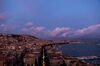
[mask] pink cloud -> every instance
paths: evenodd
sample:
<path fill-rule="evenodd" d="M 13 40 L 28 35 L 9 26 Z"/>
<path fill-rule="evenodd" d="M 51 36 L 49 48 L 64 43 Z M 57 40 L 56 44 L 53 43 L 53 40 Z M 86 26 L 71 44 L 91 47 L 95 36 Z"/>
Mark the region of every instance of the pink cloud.
<path fill-rule="evenodd" d="M 27 22 L 25 27 L 29 28 L 33 26 L 33 24 L 30 20 L 30 22 Z"/>
<path fill-rule="evenodd" d="M 66 27 L 58 27 L 56 28 L 51 31 L 50 32 L 50 36 L 54 37 L 59 36 L 66 36 L 70 33 L 71 29 Z"/>
<path fill-rule="evenodd" d="M 40 26 L 34 27 L 32 22 L 29 22 L 25 25 L 26 26 L 22 28 L 20 32 L 23 34 L 24 33 L 25 34 L 29 34 L 33 35 L 38 34 L 44 31 L 45 27 Z"/>
<path fill-rule="evenodd" d="M 82 36 L 95 33 L 99 31 L 100 33 L 100 24 L 95 24 L 97 25 L 92 25 L 88 27 L 76 30 L 74 33 L 75 36 Z"/>
<path fill-rule="evenodd" d="M 45 29 L 45 27 L 39 26 L 37 28 L 36 26 L 33 30 L 33 34 L 38 34 L 44 31 Z"/>
<path fill-rule="evenodd" d="M 81 29 L 77 29 L 71 28 L 73 29 L 66 27 L 58 27 L 50 31 L 48 32 L 50 32 L 49 35 L 49 36 L 54 37 L 74 37 L 85 36 L 89 35 L 87 36 L 93 35 L 94 35 L 94 36 L 98 34 L 99 36 L 100 34 L 100 24 L 95 24 L 97 25 L 92 25 Z"/>
<path fill-rule="evenodd" d="M 35 30 L 39 32 L 45 29 L 45 27 L 39 26 L 40 27 L 36 27 Z"/>
<path fill-rule="evenodd" d="M 100 34 L 100 24 L 95 24 L 97 25 L 92 25 L 81 29 L 77 29 L 66 27 L 57 27 L 51 30 L 46 30 L 46 28 L 41 26 L 37 26 L 37 27 L 32 26 L 29 28 L 25 27 L 21 30 L 25 33 L 26 31 L 26 33 L 34 35 L 42 35 L 43 33 L 44 36 L 55 37 L 76 37 L 89 35 L 89 37 L 92 33 L 92 35 L 96 35 L 99 34 L 100 36 L 99 32 Z M 2 24 L 2 26 L 3 26 L 3 25 Z"/>

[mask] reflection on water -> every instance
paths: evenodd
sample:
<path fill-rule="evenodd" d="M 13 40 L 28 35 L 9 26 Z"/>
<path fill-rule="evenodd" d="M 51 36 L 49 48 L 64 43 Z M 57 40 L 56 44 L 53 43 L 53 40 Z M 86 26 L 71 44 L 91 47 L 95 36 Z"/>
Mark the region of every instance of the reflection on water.
<path fill-rule="evenodd" d="M 65 54 L 63 55 L 69 56 L 73 56 L 77 57 L 78 55 L 78 57 L 83 56 L 100 56 L 100 45 L 96 44 L 71 44 L 69 45 L 65 44 L 67 45 L 62 45 L 62 46 L 58 48 L 61 50 L 63 50 L 61 51 Z M 86 60 L 87 62 L 94 63 L 100 63 L 100 60 Z"/>

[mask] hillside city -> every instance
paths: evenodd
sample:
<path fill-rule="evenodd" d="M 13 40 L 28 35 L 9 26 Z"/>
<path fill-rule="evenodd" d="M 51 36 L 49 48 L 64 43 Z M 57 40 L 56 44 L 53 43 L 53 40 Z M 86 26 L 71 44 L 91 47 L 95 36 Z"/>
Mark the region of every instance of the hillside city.
<path fill-rule="evenodd" d="M 95 66 L 95 65 L 88 63 L 85 62 L 74 57 L 69 56 L 65 56 L 62 52 L 59 51 L 55 45 L 55 44 L 59 44 L 64 43 L 70 44 L 70 42 L 73 43 L 79 43 L 79 41 L 73 41 L 57 40 L 48 40 L 38 39 L 37 37 L 25 35 L 21 35 L 5 34 L 0 34 L 0 66 Z"/>

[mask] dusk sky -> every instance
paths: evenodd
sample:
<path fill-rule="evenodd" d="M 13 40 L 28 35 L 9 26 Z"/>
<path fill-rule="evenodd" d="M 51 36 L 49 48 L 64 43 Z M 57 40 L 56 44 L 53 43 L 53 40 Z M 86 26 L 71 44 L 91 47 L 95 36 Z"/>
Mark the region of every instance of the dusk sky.
<path fill-rule="evenodd" d="M 71 37 L 86 36 L 88 35 L 97 36 L 99 35 L 100 37 L 100 0 L 0 0 L 0 33 L 17 33 L 26 34 L 35 35 L 41 37 Z"/>

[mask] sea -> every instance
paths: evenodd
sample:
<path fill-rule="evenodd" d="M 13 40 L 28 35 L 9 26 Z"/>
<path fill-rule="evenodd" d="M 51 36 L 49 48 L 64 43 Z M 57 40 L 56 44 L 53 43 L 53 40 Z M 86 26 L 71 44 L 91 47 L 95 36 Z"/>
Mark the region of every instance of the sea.
<path fill-rule="evenodd" d="M 65 55 L 68 56 L 78 57 L 89 56 L 99 56 L 100 58 L 100 44 L 66 44 L 59 46 L 59 50 Z M 97 59 L 93 60 L 83 60 L 86 62 L 96 64 L 100 64 L 100 59 Z"/>

